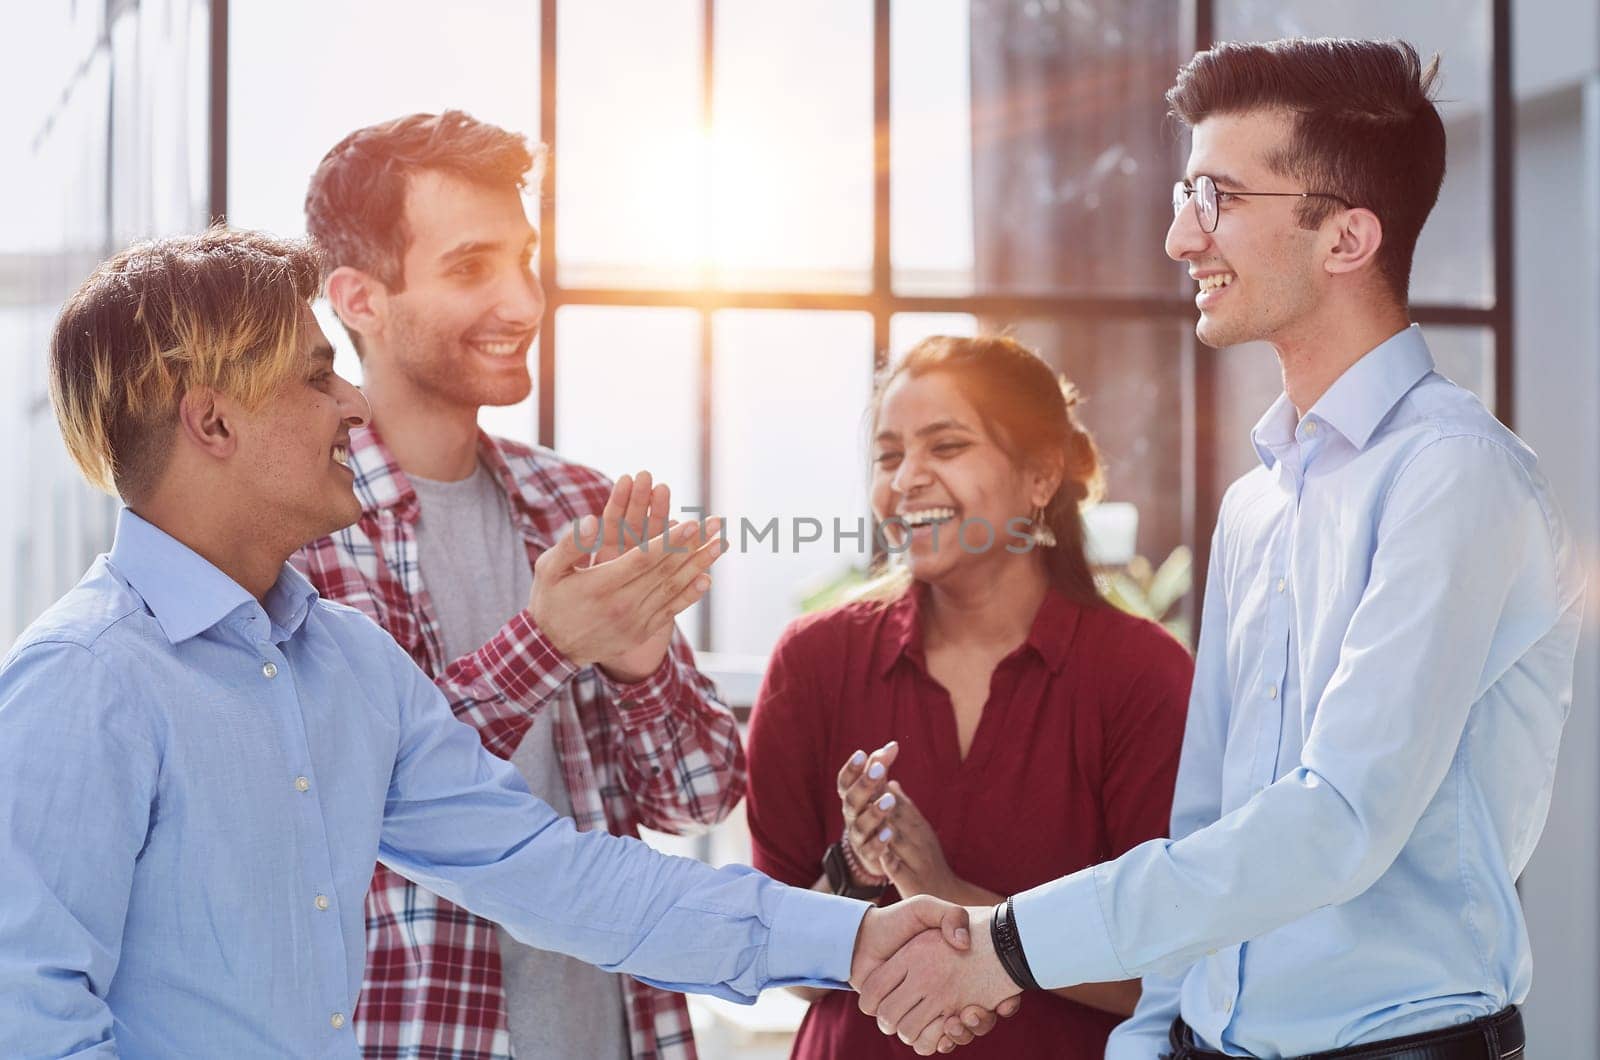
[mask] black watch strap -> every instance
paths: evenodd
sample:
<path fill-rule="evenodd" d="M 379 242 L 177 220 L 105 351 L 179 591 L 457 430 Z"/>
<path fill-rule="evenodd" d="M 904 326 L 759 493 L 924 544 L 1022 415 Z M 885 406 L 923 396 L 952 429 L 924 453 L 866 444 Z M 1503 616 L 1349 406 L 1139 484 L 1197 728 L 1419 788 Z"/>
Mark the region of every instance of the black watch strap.
<path fill-rule="evenodd" d="M 840 842 L 836 841 L 827 848 L 822 860 L 822 866 L 832 893 L 846 897 L 870 901 L 880 898 L 887 889 L 886 885 L 865 885 L 857 883 L 852 876 Z"/>
<path fill-rule="evenodd" d="M 1041 990 L 1029 967 L 1016 926 L 1012 898 L 1008 897 L 995 907 L 991 923 L 991 937 L 998 959 L 1014 983 L 1024 990 Z"/>

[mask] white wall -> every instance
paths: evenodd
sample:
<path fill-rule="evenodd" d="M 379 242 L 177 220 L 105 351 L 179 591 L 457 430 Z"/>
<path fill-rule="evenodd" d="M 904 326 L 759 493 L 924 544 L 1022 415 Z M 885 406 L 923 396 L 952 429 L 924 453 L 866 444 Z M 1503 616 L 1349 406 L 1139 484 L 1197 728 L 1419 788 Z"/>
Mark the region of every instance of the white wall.
<path fill-rule="evenodd" d="M 1600 303 L 1600 84 L 1595 57 L 1600 53 L 1600 23 L 1593 0 L 1543 0 L 1515 5 L 1518 90 L 1516 184 L 1516 427 L 1538 452 L 1584 557 L 1589 577 L 1589 606 L 1579 651 L 1573 708 L 1564 738 L 1548 826 L 1521 885 L 1534 953 L 1534 983 L 1526 1010 L 1530 1057 L 1594 1057 L 1600 1029 L 1600 770 L 1600 606 Z"/>

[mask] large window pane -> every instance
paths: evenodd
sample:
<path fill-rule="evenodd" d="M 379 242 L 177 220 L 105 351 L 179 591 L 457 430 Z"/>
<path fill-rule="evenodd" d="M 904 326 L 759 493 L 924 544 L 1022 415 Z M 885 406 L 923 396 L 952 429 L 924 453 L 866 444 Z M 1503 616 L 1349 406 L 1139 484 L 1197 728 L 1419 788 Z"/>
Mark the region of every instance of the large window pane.
<path fill-rule="evenodd" d="M 866 458 L 862 425 L 872 379 L 872 320 L 867 314 L 834 312 L 728 311 L 714 317 L 713 444 L 712 506 L 730 521 L 730 552 L 719 561 L 711 602 L 713 621 L 712 646 L 719 652 L 765 654 L 809 593 L 870 560 L 870 541 L 835 543 L 833 532 L 836 518 L 848 532 L 868 515 Z M 796 545 L 795 520 L 810 518 L 820 524 L 821 540 Z M 773 536 L 754 538 L 772 519 L 777 521 L 776 555 Z M 749 537 L 740 534 L 741 519 L 753 527 Z"/>
<path fill-rule="evenodd" d="M 1426 339 L 1435 359 L 1437 371 L 1459 385 L 1475 393 L 1491 412 L 1499 412 L 1495 407 L 1495 361 L 1493 332 L 1489 328 L 1451 327 L 1433 325 L 1424 327 Z"/>
<path fill-rule="evenodd" d="M 114 243 L 121 244 L 150 235 L 193 230 L 206 222 L 208 154 L 208 21 L 205 7 L 190 0 L 150 0 L 134 7 L 124 7 L 111 26 L 112 70 L 112 218 Z"/>
<path fill-rule="evenodd" d="M 971 87 L 971 38 L 969 0 L 898 0 L 891 6 L 891 252 L 896 290 L 928 294 L 965 294 L 973 291 L 973 177 Z"/>
<path fill-rule="evenodd" d="M 1164 117 L 1163 95 L 1188 48 L 1186 6 L 1166 0 L 1081 0 L 1071 3 L 1000 0 L 939 0 L 924 30 L 921 5 L 896 5 L 904 23 L 894 34 L 894 163 L 924 169 L 893 174 L 895 283 L 897 291 L 953 293 L 1175 293 L 1180 281 L 1162 255 L 1170 183 L 1181 164 L 1179 145 Z M 970 245 L 970 273 L 962 274 Z"/>
<path fill-rule="evenodd" d="M 1334 5 L 1303 0 L 1217 0 L 1216 11 L 1218 39 L 1256 40 L 1295 36 L 1396 37 L 1412 42 L 1425 60 L 1436 51 L 1442 56 L 1438 107 L 1448 135 L 1447 174 L 1440 197 L 1420 237 L 1412 275 L 1411 298 L 1417 302 L 1491 304 L 1492 296 L 1490 79 L 1491 61 L 1490 0 L 1442 0 L 1427 4 L 1394 3 L 1389 0 L 1352 0 Z"/>
<path fill-rule="evenodd" d="M 432 0 L 392 0 L 379 10 L 366 5 L 312 0 L 280 0 L 275 2 L 229 6 L 229 215 L 234 224 L 288 234 L 304 233 L 303 201 L 309 177 L 328 149 L 356 128 L 409 113 L 454 108 L 537 139 L 539 107 L 539 4 L 521 0 L 481 0 L 447 9 Z"/>
<path fill-rule="evenodd" d="M 704 508 L 699 451 L 700 314 L 690 309 L 564 306 L 555 317 L 557 448 L 564 457 L 597 468 L 613 479 L 647 469 L 657 483 L 666 483 L 672 491 L 672 518 L 690 518 L 685 507 Z M 697 650 L 703 647 L 703 602 L 679 615 L 678 626 Z M 720 570 L 714 572 L 719 587 L 723 584 Z"/>
<path fill-rule="evenodd" d="M 703 129 L 702 2 L 695 0 L 568 0 L 559 6 L 556 197 L 560 279 L 564 286 L 681 287 L 699 285 L 708 250 L 708 145 Z"/>
<path fill-rule="evenodd" d="M 1100 321 L 1030 319 L 1016 322 L 1011 332 L 1023 343 L 1035 349 L 1077 388 L 1080 401 L 1076 411 L 1100 450 L 1106 481 L 1106 501 L 1131 503 L 1137 513 L 1133 550 L 1158 565 L 1177 546 L 1184 543 L 1182 502 L 1185 476 L 1183 433 L 1181 356 L 1188 324 L 1183 321 L 1106 320 Z M 1119 555 L 1127 552 L 1124 540 L 1113 551 Z M 1009 322 L 995 321 L 992 331 Z"/>
<path fill-rule="evenodd" d="M 975 336 L 978 332 L 978 318 L 972 314 L 958 313 L 899 313 L 891 317 L 889 356 L 890 362 L 897 361 L 921 340 L 934 336 Z"/>
<path fill-rule="evenodd" d="M 655 480 L 671 486 L 675 511 L 701 503 L 698 418 L 700 321 L 694 310 L 567 306 L 556 314 L 557 382 L 556 402 L 557 448 L 565 457 L 595 467 L 613 478 L 647 469 Z"/>
<path fill-rule="evenodd" d="M 1197 356 L 1212 360 L 1214 407 L 1213 440 L 1215 449 L 1208 457 L 1212 461 L 1214 482 L 1220 490 L 1260 463 L 1249 438 L 1250 430 L 1283 391 L 1280 365 L 1273 346 L 1264 342 L 1253 342 L 1221 349 L 1212 349 L 1201 344 L 1197 348 Z M 1208 521 L 1215 517 L 1216 512 L 1201 514 Z"/>
<path fill-rule="evenodd" d="M 714 129 L 712 146 L 713 259 L 716 283 L 731 287 L 847 291 L 869 289 L 872 252 L 873 129 L 872 124 L 872 8 L 865 0 L 825 0 L 799 5 L 779 0 L 738 0 L 716 4 Z"/>

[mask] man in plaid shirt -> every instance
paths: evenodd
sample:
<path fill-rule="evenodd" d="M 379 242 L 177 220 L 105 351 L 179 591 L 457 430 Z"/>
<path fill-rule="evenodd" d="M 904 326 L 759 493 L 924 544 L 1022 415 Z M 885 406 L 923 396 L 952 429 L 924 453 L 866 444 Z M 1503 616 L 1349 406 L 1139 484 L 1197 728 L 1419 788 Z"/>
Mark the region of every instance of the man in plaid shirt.
<path fill-rule="evenodd" d="M 526 359 L 545 307 L 532 265 L 538 242 L 520 197 L 534 160 L 522 137 L 453 111 L 412 115 L 353 132 L 328 153 L 312 178 L 306 204 L 309 231 L 326 255 L 327 293 L 360 353 L 373 427 L 352 432 L 350 460 L 363 513 L 355 525 L 308 545 L 295 559 L 323 596 L 358 607 L 383 626 L 434 680 L 460 719 L 476 728 L 488 750 L 515 763 L 533 791 L 584 828 L 636 836 L 640 825 L 675 833 L 701 830 L 725 818 L 745 791 L 745 764 L 736 724 L 671 621 L 642 642 L 618 643 L 606 598 L 534 620 L 539 590 L 531 562 L 580 516 L 599 513 L 608 534 L 596 562 L 617 555 L 622 524 L 656 537 L 670 512 L 670 493 L 645 473 L 610 484 L 596 471 L 477 430 L 480 406 L 516 404 L 532 389 Z M 501 930 L 379 865 L 367 898 L 367 964 L 356 1027 L 366 1057 L 477 1060 L 512 1057 L 692 1058 L 696 1053 L 684 998 L 518 943 Z"/>

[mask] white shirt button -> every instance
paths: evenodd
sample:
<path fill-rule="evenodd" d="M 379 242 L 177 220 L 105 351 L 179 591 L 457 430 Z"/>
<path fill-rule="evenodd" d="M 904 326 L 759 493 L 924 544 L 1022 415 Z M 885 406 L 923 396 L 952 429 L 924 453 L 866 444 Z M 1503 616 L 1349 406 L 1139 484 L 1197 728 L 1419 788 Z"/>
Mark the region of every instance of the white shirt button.
<path fill-rule="evenodd" d="M 318 910 L 325 911 L 329 908 L 329 900 L 325 895 L 319 894 L 315 897 L 314 904 Z"/>
<path fill-rule="evenodd" d="M 1276 588 L 1278 593 L 1284 593 L 1286 586 L 1286 579 L 1280 578 L 1277 582 Z"/>
<path fill-rule="evenodd" d="M 334 1029 L 341 1029 L 345 1023 L 345 1016 L 339 1012 L 334 1012 L 331 1017 L 330 1022 Z"/>
<path fill-rule="evenodd" d="M 269 679 L 276 677 L 278 669 L 272 661 L 263 662 L 262 668 L 262 672 L 265 677 Z"/>
<path fill-rule="evenodd" d="M 1268 693 L 1269 699 L 1276 700 L 1278 693 L 1278 687 L 1274 684 L 1269 687 Z"/>
<path fill-rule="evenodd" d="M 297 791 L 302 792 L 309 791 L 310 783 L 307 777 L 300 776 L 295 779 L 294 784 Z"/>
<path fill-rule="evenodd" d="M 1307 436 L 1314 436 L 1317 431 L 1317 425 L 1315 421 L 1307 421 L 1304 425 L 1304 431 Z"/>

